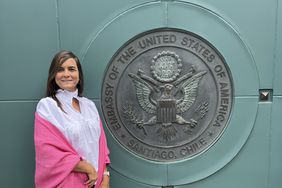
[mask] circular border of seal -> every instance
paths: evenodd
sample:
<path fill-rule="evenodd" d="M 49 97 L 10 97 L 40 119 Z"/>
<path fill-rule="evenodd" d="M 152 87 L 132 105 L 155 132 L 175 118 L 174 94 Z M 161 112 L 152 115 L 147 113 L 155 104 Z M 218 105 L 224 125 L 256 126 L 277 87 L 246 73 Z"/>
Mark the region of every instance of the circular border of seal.
<path fill-rule="evenodd" d="M 170 28 L 160 28 L 144 32 L 134 37 L 124 44 L 116 53 L 110 62 L 105 74 L 102 90 L 104 94 L 101 99 L 102 103 L 102 109 L 108 128 L 121 145 L 126 148 L 129 152 L 148 160 L 159 162 L 173 162 L 194 157 L 206 151 L 219 139 L 228 123 L 230 114 L 232 110 L 233 98 L 233 83 L 231 74 L 227 65 L 223 57 L 213 45 L 203 38 L 191 32 L 183 30 Z M 124 73 L 123 73 L 139 55 L 162 47 L 180 48 L 196 56 L 210 71 L 214 79 L 217 91 L 217 104 L 214 116 L 208 124 L 206 129 L 196 138 L 188 143 L 172 147 L 164 146 L 154 146 L 137 138 L 125 125 L 120 111 L 124 110 L 117 102 L 123 99 L 117 98 L 120 80 Z M 164 41 L 155 43 L 145 47 L 140 45 L 140 42 L 155 37 L 159 39 L 163 37 Z M 176 80 L 176 76 L 173 80 L 157 80 L 165 82 Z M 129 123 L 133 126 L 133 122 L 131 120 Z M 191 44 L 186 41 L 193 41 Z M 152 67 L 149 63 L 148 67 Z M 145 119 L 140 119 L 139 122 Z M 199 51 L 199 46 L 201 47 Z"/>

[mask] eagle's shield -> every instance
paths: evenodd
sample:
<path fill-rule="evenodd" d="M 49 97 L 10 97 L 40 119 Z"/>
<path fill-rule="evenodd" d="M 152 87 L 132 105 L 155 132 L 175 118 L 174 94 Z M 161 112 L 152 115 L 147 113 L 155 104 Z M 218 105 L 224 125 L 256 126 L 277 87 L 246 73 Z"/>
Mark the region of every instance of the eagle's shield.
<path fill-rule="evenodd" d="M 157 101 L 157 122 L 164 124 L 170 124 L 174 122 L 175 122 L 176 118 L 176 100 L 172 99 L 161 99 Z"/>

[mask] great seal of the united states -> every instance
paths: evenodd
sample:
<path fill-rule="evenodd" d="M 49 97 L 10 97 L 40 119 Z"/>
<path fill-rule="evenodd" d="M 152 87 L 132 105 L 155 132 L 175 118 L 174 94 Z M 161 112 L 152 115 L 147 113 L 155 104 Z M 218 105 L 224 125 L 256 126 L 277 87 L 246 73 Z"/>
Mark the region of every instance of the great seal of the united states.
<path fill-rule="evenodd" d="M 233 86 L 232 77 L 226 62 L 221 54 L 213 45 L 203 38 L 191 32 L 183 30 L 166 28 L 161 28 L 142 33 L 132 38 L 118 50 L 109 63 L 105 72 L 102 86 L 101 101 L 103 114 L 108 128 L 113 136 L 124 148 L 142 158 L 154 161 L 167 162 L 188 159 L 200 154 L 208 149 L 218 140 L 228 124 L 233 104 Z"/>

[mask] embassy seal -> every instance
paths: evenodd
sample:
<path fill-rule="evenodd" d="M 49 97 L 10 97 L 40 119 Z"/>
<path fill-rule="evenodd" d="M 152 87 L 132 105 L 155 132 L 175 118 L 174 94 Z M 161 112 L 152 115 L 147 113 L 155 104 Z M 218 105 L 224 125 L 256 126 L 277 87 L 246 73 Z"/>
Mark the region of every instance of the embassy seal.
<path fill-rule="evenodd" d="M 142 33 L 131 39 L 118 50 L 109 63 L 104 75 L 101 98 L 103 114 L 108 128 L 117 142 L 131 153 L 145 159 L 160 162 L 168 162 L 192 158 L 204 152 L 214 145 L 223 133 L 229 121 L 233 103 L 233 86 L 232 77 L 227 64 L 223 57 L 213 45 L 201 37 L 191 32 L 177 29 L 161 28 Z"/>

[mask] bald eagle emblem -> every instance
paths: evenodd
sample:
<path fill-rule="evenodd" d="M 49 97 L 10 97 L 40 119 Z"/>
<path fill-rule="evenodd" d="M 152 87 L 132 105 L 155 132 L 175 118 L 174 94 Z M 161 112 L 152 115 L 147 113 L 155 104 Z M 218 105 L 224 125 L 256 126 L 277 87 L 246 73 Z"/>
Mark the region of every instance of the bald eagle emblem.
<path fill-rule="evenodd" d="M 147 76 L 140 68 L 136 74 L 132 73 L 127 74 L 132 80 L 136 93 L 136 97 L 140 106 L 146 113 L 151 114 L 146 122 L 143 120 L 135 124 L 139 128 L 144 128 L 144 126 L 152 126 L 159 125 L 158 133 L 166 140 L 170 140 L 175 136 L 177 131 L 173 125 L 188 125 L 192 127 L 197 126 L 197 121 L 193 119 L 187 120 L 183 118 L 182 114 L 189 110 L 195 101 L 197 96 L 197 92 L 200 81 L 207 72 L 205 71 L 196 71 L 194 66 L 191 66 L 188 72 L 178 79 L 181 72 L 182 65 L 181 60 L 174 52 L 164 51 L 158 54 L 152 59 L 151 72 L 154 78 Z M 146 130 L 144 133 L 147 134 Z"/>

